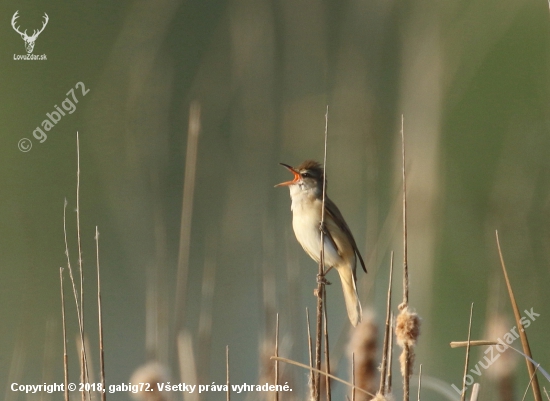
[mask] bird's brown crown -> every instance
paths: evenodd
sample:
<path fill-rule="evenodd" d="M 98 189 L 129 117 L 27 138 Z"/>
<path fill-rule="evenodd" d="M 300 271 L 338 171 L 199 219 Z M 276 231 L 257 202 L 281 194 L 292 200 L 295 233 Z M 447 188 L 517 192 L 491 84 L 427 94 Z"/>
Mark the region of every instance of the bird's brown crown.
<path fill-rule="evenodd" d="M 323 169 L 320 163 L 317 162 L 313 160 L 306 160 L 297 167 L 296 168 L 297 171 L 301 172 L 307 170 L 316 176 L 316 177 L 321 178 L 323 175 Z"/>

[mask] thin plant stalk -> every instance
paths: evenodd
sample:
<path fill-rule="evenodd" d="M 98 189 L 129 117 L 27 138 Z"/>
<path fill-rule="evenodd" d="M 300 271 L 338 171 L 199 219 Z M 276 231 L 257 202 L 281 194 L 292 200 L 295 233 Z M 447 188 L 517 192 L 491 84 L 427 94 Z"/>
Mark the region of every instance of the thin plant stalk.
<path fill-rule="evenodd" d="M 325 363 L 326 373 L 331 374 L 330 367 L 329 341 L 328 330 L 327 304 L 326 287 L 327 286 L 323 286 L 323 290 L 324 306 L 323 310 L 324 316 L 324 336 L 325 358 Z M 326 380 L 326 400 L 331 401 L 331 385 L 329 375 L 325 376 Z"/>
<path fill-rule="evenodd" d="M 69 381 L 68 360 L 67 345 L 66 329 L 65 306 L 64 294 L 63 275 L 63 269 L 64 268 L 60 267 L 60 273 L 61 295 L 62 319 L 63 348 L 63 356 L 64 378 L 64 400 L 69 401 L 69 391 L 68 387 Z"/>
<path fill-rule="evenodd" d="M 351 388 L 370 396 L 374 397 L 375 395 L 362 388 L 359 387 L 338 377 L 331 374 L 328 374 L 324 371 L 313 368 L 315 372 L 321 375 L 325 375 L 329 377 L 334 380 L 344 384 Z M 276 359 L 282 362 L 288 363 L 305 369 L 312 369 L 311 367 L 301 363 L 285 358 L 272 356 L 271 359 Z"/>
<path fill-rule="evenodd" d="M 406 187 L 406 168 L 405 164 L 406 160 L 404 130 L 404 117 L 402 114 L 401 119 L 402 158 L 402 167 L 403 205 L 402 210 L 403 208 L 403 301 L 400 307 L 404 309 L 408 306 L 409 296 L 408 263 L 408 252 L 407 229 L 407 210 Z M 404 361 L 405 366 L 404 368 L 405 374 L 403 378 L 403 400 L 408 401 L 410 394 L 410 378 L 409 374 L 410 370 L 410 347 L 406 342 L 403 347 Z"/>
<path fill-rule="evenodd" d="M 274 378 L 276 391 L 275 392 L 275 400 L 278 401 L 279 399 L 279 394 L 277 388 L 277 387 L 279 380 L 279 361 L 275 359 L 275 380 Z M 279 313 L 277 313 L 276 316 L 276 326 L 275 347 L 275 356 L 279 357 L 278 356 L 279 326 Z"/>
<path fill-rule="evenodd" d="M 481 340 L 479 341 L 470 341 L 469 344 L 471 346 L 476 346 L 497 345 L 501 345 L 514 351 L 538 366 L 537 370 L 550 382 L 550 373 L 546 372 L 540 365 L 540 364 L 530 357 L 521 351 L 515 348 L 508 344 L 506 344 L 501 341 L 493 341 Z M 468 341 L 461 341 L 459 342 L 450 342 L 451 348 L 455 348 L 464 347 L 468 346 Z"/>
<path fill-rule="evenodd" d="M 470 399 L 470 401 L 477 401 L 478 399 L 480 388 L 480 384 L 475 382 L 472 388 L 472 391 Z"/>
<path fill-rule="evenodd" d="M 510 299 L 516 322 L 519 332 L 520 338 L 524 353 L 530 358 L 532 359 L 532 355 L 526 333 L 522 323 L 520 313 L 517 304 L 507 272 L 502 253 L 498 233 L 496 230 L 496 239 L 499 256 Z M 532 387 L 534 395 L 535 401 L 542 401 L 542 397 L 538 380 L 536 373 L 535 365 L 526 358 L 526 363 L 529 375 L 533 377 L 533 383 Z"/>
<path fill-rule="evenodd" d="M 77 147 L 77 176 L 76 199 L 76 210 L 77 232 L 78 261 L 80 276 L 80 306 L 81 310 L 80 315 L 80 323 L 84 333 L 84 280 L 82 258 L 81 241 L 80 218 L 80 156 L 79 135 L 78 130 L 76 135 Z M 87 361 L 84 355 L 85 351 L 84 343 L 81 350 L 81 383 L 88 383 Z M 85 393 L 82 391 L 82 400 L 85 401 Z"/>
<path fill-rule="evenodd" d="M 309 361 L 309 365 L 312 369 L 313 366 L 312 345 L 310 326 L 309 311 L 307 307 L 306 308 L 306 319 L 307 327 L 308 347 Z M 313 370 L 310 369 L 310 379 L 312 388 L 315 388 L 315 381 L 316 377 L 313 373 Z"/>
<path fill-rule="evenodd" d="M 469 342 L 470 346 L 481 346 L 492 345 L 496 345 L 499 343 L 495 341 L 483 340 L 473 340 Z M 454 341 L 450 343 L 451 348 L 454 348 L 465 347 L 468 345 L 468 341 Z"/>
<path fill-rule="evenodd" d="M 404 306 L 408 305 L 409 294 L 408 287 L 408 256 L 407 233 L 407 210 L 406 187 L 406 168 L 405 164 L 406 158 L 405 148 L 404 127 L 404 118 L 402 114 L 401 123 L 402 154 L 402 176 L 403 194 L 402 199 L 403 205 L 402 209 L 403 215 L 403 268 L 404 271 L 403 276 L 403 302 Z"/>
<path fill-rule="evenodd" d="M 529 388 L 531 385 L 536 374 L 536 372 L 540 366 L 540 364 L 538 364 L 535 369 L 534 373 L 531 375 L 530 380 L 523 396 L 521 401 L 524 401 L 528 392 Z"/>
<path fill-rule="evenodd" d="M 99 346 L 100 358 L 100 379 L 102 386 L 103 391 L 100 391 L 101 395 L 101 400 L 106 401 L 105 382 L 105 374 L 103 333 L 102 314 L 101 291 L 100 273 L 99 254 L 99 236 L 98 227 L 96 226 L 95 234 L 96 248 L 96 255 L 97 277 L 97 291 L 98 313 Z"/>
<path fill-rule="evenodd" d="M 65 199 L 64 205 L 63 222 L 64 236 L 65 248 L 65 252 L 67 260 L 67 264 L 68 268 L 74 296 L 76 306 L 77 318 L 79 326 L 79 332 L 81 347 L 81 353 L 83 356 L 85 361 L 84 366 L 86 369 L 85 375 L 88 377 L 87 366 L 87 358 L 84 339 L 84 333 L 82 324 L 81 313 L 81 308 L 79 304 L 79 299 L 74 278 L 71 267 L 68 246 L 67 238 L 66 221 L 66 216 L 67 200 Z"/>
<path fill-rule="evenodd" d="M 389 340 L 388 353 L 387 360 L 388 358 L 388 364 L 386 382 L 386 392 L 390 394 L 392 387 L 392 378 L 393 346 L 393 340 L 394 338 L 390 330 L 390 336 Z M 393 327 L 393 322 L 394 320 L 393 311 L 390 315 L 390 327 Z"/>
<path fill-rule="evenodd" d="M 323 172 L 322 208 L 321 219 L 320 242 L 320 256 L 318 272 L 317 297 L 317 309 L 316 332 L 315 365 L 317 373 L 315 383 L 315 390 L 314 397 L 316 401 L 320 401 L 320 381 L 321 361 L 322 331 L 323 312 L 324 278 L 324 227 L 325 211 L 326 189 L 326 171 L 327 149 L 328 127 L 328 105 L 327 107 L 325 117 L 324 155 Z"/>
<path fill-rule="evenodd" d="M 393 265 L 394 252 L 392 250 L 390 260 L 390 268 L 388 290 L 387 296 L 386 315 L 384 338 L 382 357 L 379 391 L 383 396 L 386 392 L 386 386 L 385 386 L 387 370 L 388 360 L 388 350 L 391 333 L 391 301 L 392 287 Z"/>
<path fill-rule="evenodd" d="M 420 401 L 421 388 L 422 370 L 422 366 L 420 363 L 419 368 L 418 386 L 418 388 L 417 401 Z"/>
<path fill-rule="evenodd" d="M 467 344 L 466 355 L 464 371 L 463 378 L 463 384 L 461 396 L 461 401 L 464 401 L 466 396 L 466 381 L 468 370 L 469 358 L 470 352 L 471 330 L 472 324 L 472 320 L 474 305 L 472 302 L 471 307 L 469 323 Z"/>

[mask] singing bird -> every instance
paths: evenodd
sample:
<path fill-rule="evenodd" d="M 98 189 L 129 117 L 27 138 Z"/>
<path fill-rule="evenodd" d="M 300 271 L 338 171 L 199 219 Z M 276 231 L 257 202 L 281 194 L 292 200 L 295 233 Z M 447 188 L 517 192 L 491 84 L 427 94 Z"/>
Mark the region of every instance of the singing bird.
<path fill-rule="evenodd" d="M 325 212 L 324 227 L 321 227 L 323 182 L 325 178 L 323 169 L 319 163 L 311 160 L 307 160 L 295 168 L 281 162 L 294 176 L 294 180 L 281 183 L 275 186 L 289 186 L 291 202 L 291 209 L 293 213 L 293 228 L 296 238 L 308 255 L 318 263 L 320 262 L 321 228 L 324 232 L 324 264 L 327 269 L 335 268 L 339 274 L 341 281 L 347 310 L 351 325 L 356 326 L 361 320 L 362 311 L 356 288 L 356 262 L 358 257 L 364 271 L 367 272 L 364 262 L 352 234 L 339 209 L 325 194 Z"/>

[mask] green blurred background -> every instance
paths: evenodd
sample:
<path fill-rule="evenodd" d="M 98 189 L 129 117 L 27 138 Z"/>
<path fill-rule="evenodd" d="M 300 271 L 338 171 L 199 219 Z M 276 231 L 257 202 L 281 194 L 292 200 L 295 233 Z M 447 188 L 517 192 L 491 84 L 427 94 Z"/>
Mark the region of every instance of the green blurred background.
<path fill-rule="evenodd" d="M 275 311 L 280 313 L 281 354 L 306 363 L 305 307 L 314 308 L 315 265 L 300 248 L 292 234 L 289 191 L 272 187 L 290 176 L 277 162 L 296 165 L 307 158 L 322 160 L 325 107 L 329 104 L 328 193 L 342 210 L 368 263 L 369 274 L 360 276 L 359 291 L 365 309 L 375 309 L 377 322 L 382 324 L 390 251 L 396 251 L 395 305 L 401 300 L 400 124 L 403 114 L 407 148 L 411 303 L 423 319 L 417 358 L 425 376 L 460 385 L 465 352 L 449 348 L 449 341 L 466 339 L 470 302 L 476 302 L 472 338 L 484 338 L 487 322 L 497 312 L 509 318 L 506 331 L 514 325 L 502 280 L 494 236 L 497 228 L 519 307 L 541 313 L 528 331 L 534 357 L 547 371 L 550 367 L 549 329 L 550 195 L 550 74 L 550 15 L 546 1 L 425 1 L 357 0 L 103 1 L 90 2 L 5 1 L 0 4 L 0 127 L 1 192 L 0 201 L 0 390 L 7 401 L 28 399 L 8 389 L 11 382 L 34 384 L 63 380 L 59 266 L 66 266 L 63 237 L 63 201 L 68 198 L 67 219 L 71 264 L 77 266 L 76 217 L 76 130 L 80 133 L 82 251 L 85 271 L 86 325 L 97 380 L 97 349 L 95 289 L 95 226 L 99 226 L 107 384 L 127 383 L 136 368 L 156 358 L 171 370 L 171 382 L 179 381 L 175 314 L 192 342 L 200 383 L 225 381 L 225 345 L 229 345 L 233 383 L 256 383 L 267 367 L 261 348 L 273 342 Z M 174 308 L 190 103 L 195 100 L 201 108 L 192 220 L 183 219 L 191 234 L 185 310 Z M 328 288 L 330 328 L 335 358 L 341 355 L 337 375 L 349 377 L 345 350 L 349 327 L 337 278 L 329 274 L 336 284 Z M 31 133 L 79 81 L 91 91 L 80 97 L 74 113 L 63 117 L 40 144 Z M 51 20 L 36 41 L 34 54 L 47 54 L 47 61 L 14 61 L 13 54 L 25 54 L 24 43 L 9 23 L 19 9 L 21 29 L 38 29 L 45 11 Z M 77 321 L 69 281 L 65 281 L 72 380 L 77 381 L 76 349 Z M 305 389 L 306 372 L 285 366 L 296 395 Z M 517 361 L 516 397 L 521 397 L 528 381 L 523 362 Z M 481 377 L 483 399 L 497 399 L 486 374 Z M 34 144 L 28 153 L 19 152 L 16 144 L 24 136 Z M 423 399 L 442 399 L 440 395 L 426 388 Z M 108 395 L 111 400 L 129 400 L 127 392 Z M 483 354 L 476 350 L 471 360 L 476 363 Z M 205 270 L 213 293 L 205 289 Z M 205 399 L 222 399 L 220 393 Z"/>

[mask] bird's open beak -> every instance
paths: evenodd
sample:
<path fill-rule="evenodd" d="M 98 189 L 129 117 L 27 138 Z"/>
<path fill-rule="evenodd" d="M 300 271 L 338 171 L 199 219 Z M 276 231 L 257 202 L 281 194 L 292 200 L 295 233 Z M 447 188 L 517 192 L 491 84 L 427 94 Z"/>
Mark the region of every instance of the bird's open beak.
<path fill-rule="evenodd" d="M 286 164 L 282 163 L 280 163 L 281 165 L 285 167 L 291 172 L 294 174 L 294 180 L 285 182 L 275 185 L 275 187 L 286 186 L 292 185 L 296 183 L 297 183 L 300 178 L 300 174 L 292 167 Z"/>

